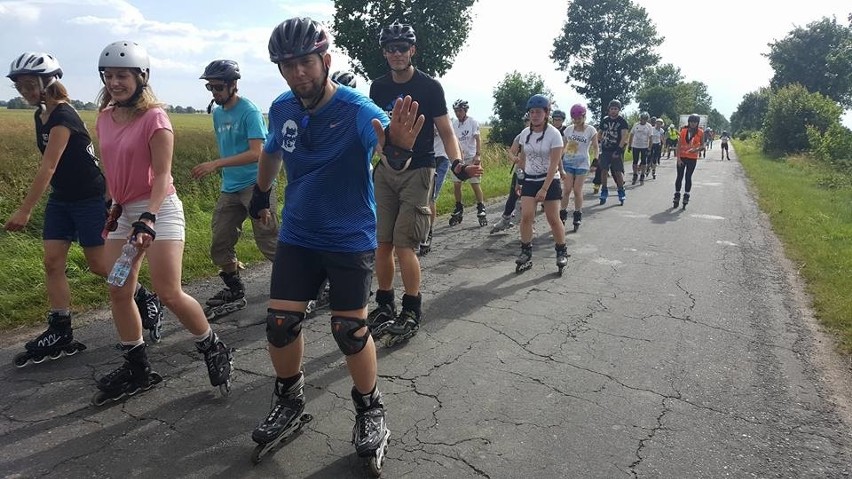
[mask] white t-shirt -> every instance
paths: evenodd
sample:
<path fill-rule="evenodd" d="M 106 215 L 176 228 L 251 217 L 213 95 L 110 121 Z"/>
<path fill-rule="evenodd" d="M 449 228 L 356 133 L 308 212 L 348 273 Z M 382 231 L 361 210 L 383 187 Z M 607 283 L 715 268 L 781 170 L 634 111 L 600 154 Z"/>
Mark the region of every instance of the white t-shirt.
<path fill-rule="evenodd" d="M 565 143 L 565 147 L 563 157 L 563 166 L 579 169 L 590 169 L 590 156 L 589 152 L 592 139 L 597 133 L 595 128 L 590 125 L 585 125 L 584 131 L 575 131 L 575 126 L 571 125 L 563 131 L 563 136 Z"/>
<path fill-rule="evenodd" d="M 524 171 L 527 177 L 546 175 L 550 164 L 550 153 L 553 148 L 557 148 L 561 150 L 563 146 L 563 139 L 558 129 L 551 124 L 547 124 L 547 128 L 542 136 L 542 132 L 531 132 L 529 127 L 525 128 L 521 133 L 520 138 L 520 144 L 526 157 Z M 554 178 L 559 178 L 558 170 Z"/>
<path fill-rule="evenodd" d="M 653 129 L 650 124 L 646 122 L 645 124 L 637 123 L 634 125 L 631 131 L 632 136 L 631 145 L 632 148 L 649 148 L 649 142 Z"/>
<path fill-rule="evenodd" d="M 474 118 L 467 116 L 463 122 L 459 122 L 457 118 L 452 118 L 452 123 L 455 134 L 458 139 L 459 143 L 464 159 L 469 159 L 475 156 L 477 152 L 475 137 L 480 136 L 480 125 Z"/>
<path fill-rule="evenodd" d="M 439 133 L 438 129 L 434 127 L 434 141 L 433 146 L 434 154 L 435 158 L 441 157 L 448 158 L 448 156 L 442 140 Z"/>
<path fill-rule="evenodd" d="M 651 136 L 651 140 L 652 144 L 656 145 L 661 143 L 661 139 L 664 132 L 665 131 L 661 128 L 652 127 L 652 131 Z"/>

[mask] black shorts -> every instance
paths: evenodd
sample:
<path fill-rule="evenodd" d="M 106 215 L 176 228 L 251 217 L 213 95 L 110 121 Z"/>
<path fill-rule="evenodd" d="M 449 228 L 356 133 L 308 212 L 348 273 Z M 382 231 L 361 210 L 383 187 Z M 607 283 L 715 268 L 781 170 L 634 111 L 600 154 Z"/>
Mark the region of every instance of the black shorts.
<path fill-rule="evenodd" d="M 538 192 L 543 187 L 544 180 L 536 181 L 525 180 L 521 189 L 521 197 L 535 197 Z M 556 200 L 561 200 L 562 196 L 561 181 L 558 179 L 554 179 L 546 192 L 545 201 Z"/>
<path fill-rule="evenodd" d="M 599 167 L 604 170 L 608 170 L 614 173 L 624 172 L 623 154 L 623 150 L 619 148 L 615 149 L 602 149 L 599 159 Z"/>
<path fill-rule="evenodd" d="M 283 300 L 304 302 L 315 299 L 322 283 L 327 277 L 330 285 L 329 296 L 330 310 L 345 311 L 361 309 L 367 305 L 370 293 L 375 257 L 375 250 L 356 253 L 340 253 L 315 250 L 283 243 L 279 241 L 273 263 L 270 287 L 270 298 L 274 300 Z"/>

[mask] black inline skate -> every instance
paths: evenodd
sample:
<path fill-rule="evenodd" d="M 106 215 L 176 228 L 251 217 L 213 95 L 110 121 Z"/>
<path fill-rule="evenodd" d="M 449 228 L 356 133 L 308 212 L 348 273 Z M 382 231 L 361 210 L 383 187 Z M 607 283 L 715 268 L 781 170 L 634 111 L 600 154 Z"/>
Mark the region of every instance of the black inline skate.
<path fill-rule="evenodd" d="M 422 298 L 420 295 L 416 296 L 412 296 L 405 294 L 402 301 L 402 308 L 395 321 L 387 327 L 384 339 L 384 345 L 387 347 L 392 347 L 405 341 L 415 336 L 419 330 L 419 326 L 421 318 L 421 304 Z"/>
<path fill-rule="evenodd" d="M 681 195 L 680 192 L 675 192 L 673 199 L 673 208 L 675 209 L 679 206 L 680 202 Z"/>
<path fill-rule="evenodd" d="M 477 203 L 477 216 L 479 223 L 480 227 L 487 226 L 488 222 L 487 221 L 485 205 L 482 203 Z"/>
<path fill-rule="evenodd" d="M 256 427 L 252 434 L 252 440 L 258 444 L 253 451 L 251 461 L 255 464 L 260 463 L 263 457 L 288 443 L 301 429 L 304 425 L 314 419 L 311 415 L 303 413 L 305 405 L 304 392 L 304 376 L 301 372 L 294 381 L 280 378 L 276 379 L 273 397 L 273 406 L 267 417 Z"/>
<path fill-rule="evenodd" d="M 573 231 L 576 233 L 581 225 L 582 217 L 582 212 L 576 209 L 573 213 Z"/>
<path fill-rule="evenodd" d="M 433 237 L 433 231 L 431 227 L 426 238 L 419 246 L 419 249 L 417 255 L 420 257 L 426 256 L 431 250 L 431 245 Z"/>
<path fill-rule="evenodd" d="M 521 251 L 519 255 L 515 260 L 516 266 L 515 272 L 519 274 L 530 269 L 533 265 L 532 260 L 532 248 L 531 243 L 521 243 Z"/>
<path fill-rule="evenodd" d="M 71 356 L 86 349 L 85 345 L 74 340 L 70 314 L 62 315 L 56 312 L 50 312 L 48 316 L 48 329 L 34 339 L 25 343 L 25 351 L 16 355 L 13 361 L 16 367 L 22 368 L 29 364 L 39 364 L 47 359 L 55 360 L 65 356 Z"/>
<path fill-rule="evenodd" d="M 462 203 L 456 202 L 455 209 L 451 215 L 449 222 L 449 226 L 456 226 L 462 222 L 463 216 L 464 207 Z"/>
<path fill-rule="evenodd" d="M 564 226 L 567 220 L 568 214 L 568 213 L 567 209 L 560 209 L 559 212 L 560 221 L 562 222 L 563 226 Z"/>
<path fill-rule="evenodd" d="M 134 296 L 134 301 L 140 313 L 143 328 L 149 330 L 149 339 L 154 343 L 160 342 L 162 338 L 163 321 L 165 312 L 164 307 L 157 294 L 149 291 L 141 285 Z"/>
<path fill-rule="evenodd" d="M 634 185 L 637 183 L 637 180 L 639 176 L 638 173 L 634 172 L 632 175 L 632 180 L 631 184 Z"/>
<path fill-rule="evenodd" d="M 330 289 L 330 284 L 326 278 L 322 283 L 317 293 L 316 299 L 308 301 L 305 312 L 305 318 L 310 318 L 315 316 L 319 310 L 323 309 L 329 306 L 330 301 L 329 297 Z"/>
<path fill-rule="evenodd" d="M 396 310 L 393 290 L 377 290 L 376 295 L 378 306 L 372 311 L 368 315 L 366 323 L 375 341 L 379 340 L 386 334 L 389 327 L 393 324 L 396 319 Z"/>
<path fill-rule="evenodd" d="M 123 365 L 99 379 L 97 386 L 99 390 L 92 398 L 92 405 L 101 406 L 111 401 L 117 401 L 125 397 L 129 397 L 148 390 L 163 380 L 162 376 L 151 370 L 146 351 L 147 345 L 143 343 L 136 346 L 122 346 L 123 354 L 125 361 Z"/>
<path fill-rule="evenodd" d="M 623 206 L 625 202 L 626 198 L 626 194 L 625 189 L 622 187 L 617 189 L 618 200 L 619 200 L 621 206 Z"/>
<path fill-rule="evenodd" d="M 684 209 L 685 210 L 688 203 L 689 203 L 690 197 L 690 193 L 684 193 L 683 198 L 682 205 L 682 209 Z"/>
<path fill-rule="evenodd" d="M 204 340 L 196 342 L 196 347 L 197 351 L 203 354 L 211 385 L 215 387 L 219 387 L 220 393 L 224 396 L 229 396 L 231 389 L 231 377 L 233 369 L 233 350 L 227 347 L 217 334 L 211 331 L 209 336 Z"/>
<path fill-rule="evenodd" d="M 225 284 L 224 288 L 206 301 L 205 313 L 209 321 L 242 309 L 246 307 L 247 303 L 245 299 L 245 289 L 238 270 L 233 272 L 220 272 L 219 275 Z"/>
<path fill-rule="evenodd" d="M 568 262 L 568 257 L 570 256 L 567 251 L 567 246 L 564 244 L 558 244 L 555 246 L 556 256 L 556 264 L 558 268 L 558 275 L 561 276 L 563 275 L 563 269 L 567 266 Z"/>
<path fill-rule="evenodd" d="M 375 386 L 370 394 L 363 395 L 353 387 L 351 393 L 356 412 L 356 416 L 352 434 L 352 442 L 356 449 L 356 453 L 362 461 L 366 472 L 374 477 L 380 477 L 387 450 L 390 434 L 386 424 L 386 416 L 381 394 Z"/>

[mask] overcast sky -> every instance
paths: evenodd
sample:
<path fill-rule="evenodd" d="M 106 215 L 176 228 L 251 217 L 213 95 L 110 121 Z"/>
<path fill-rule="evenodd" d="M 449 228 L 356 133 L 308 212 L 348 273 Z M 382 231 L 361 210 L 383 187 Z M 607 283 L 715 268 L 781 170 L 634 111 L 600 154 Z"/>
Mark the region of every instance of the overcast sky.
<path fill-rule="evenodd" d="M 63 79 L 73 98 L 93 102 L 101 85 L 97 73 L 97 57 L 105 45 L 116 40 L 134 40 L 147 48 L 152 59 L 152 85 L 162 101 L 175 105 L 206 107 L 210 97 L 198 77 L 211 59 L 230 58 L 239 61 L 243 75 L 239 90 L 264 110 L 287 86 L 268 59 L 267 42 L 274 25 L 292 16 L 309 16 L 329 23 L 333 13 L 333 1 L 199 0 L 0 0 L 0 61 L 6 66 L 23 51 L 48 51 L 58 56 L 66 75 Z M 791 29 L 832 14 L 845 23 L 852 6 L 848 0 L 811 0 L 794 8 L 777 7 L 769 11 L 764 2 L 747 0 L 723 0 L 685 3 L 669 0 L 638 0 L 665 39 L 658 49 L 663 61 L 679 67 L 687 81 L 695 80 L 707 83 L 714 107 L 729 118 L 745 94 L 767 84 L 773 73 L 763 53 L 769 52 L 767 43 L 784 37 Z M 492 113 L 494 87 L 511 70 L 540 73 L 562 109 L 584 101 L 564 80 L 549 57 L 553 42 L 566 18 L 567 0 L 533 0 L 526 9 L 506 0 L 479 0 L 473 10 L 474 20 L 471 35 L 457 57 L 453 68 L 441 79 L 449 104 L 459 97 L 471 102 L 470 115 L 485 121 Z M 332 70 L 348 68 L 347 58 L 337 51 L 333 57 Z M 18 96 L 8 81 L 0 90 L 0 100 Z M 360 79 L 359 90 L 367 91 L 364 79 Z M 852 115 L 846 114 L 845 123 L 849 126 Z"/>

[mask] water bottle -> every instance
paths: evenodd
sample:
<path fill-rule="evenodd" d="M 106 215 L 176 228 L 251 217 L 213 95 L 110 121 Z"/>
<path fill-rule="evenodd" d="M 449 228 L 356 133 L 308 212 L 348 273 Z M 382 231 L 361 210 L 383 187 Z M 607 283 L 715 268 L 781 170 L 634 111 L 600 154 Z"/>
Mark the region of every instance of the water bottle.
<path fill-rule="evenodd" d="M 126 243 L 122 248 L 122 253 L 115 263 L 107 279 L 108 284 L 118 287 L 123 287 L 131 271 L 134 259 L 137 253 L 137 248 L 130 243 Z"/>

